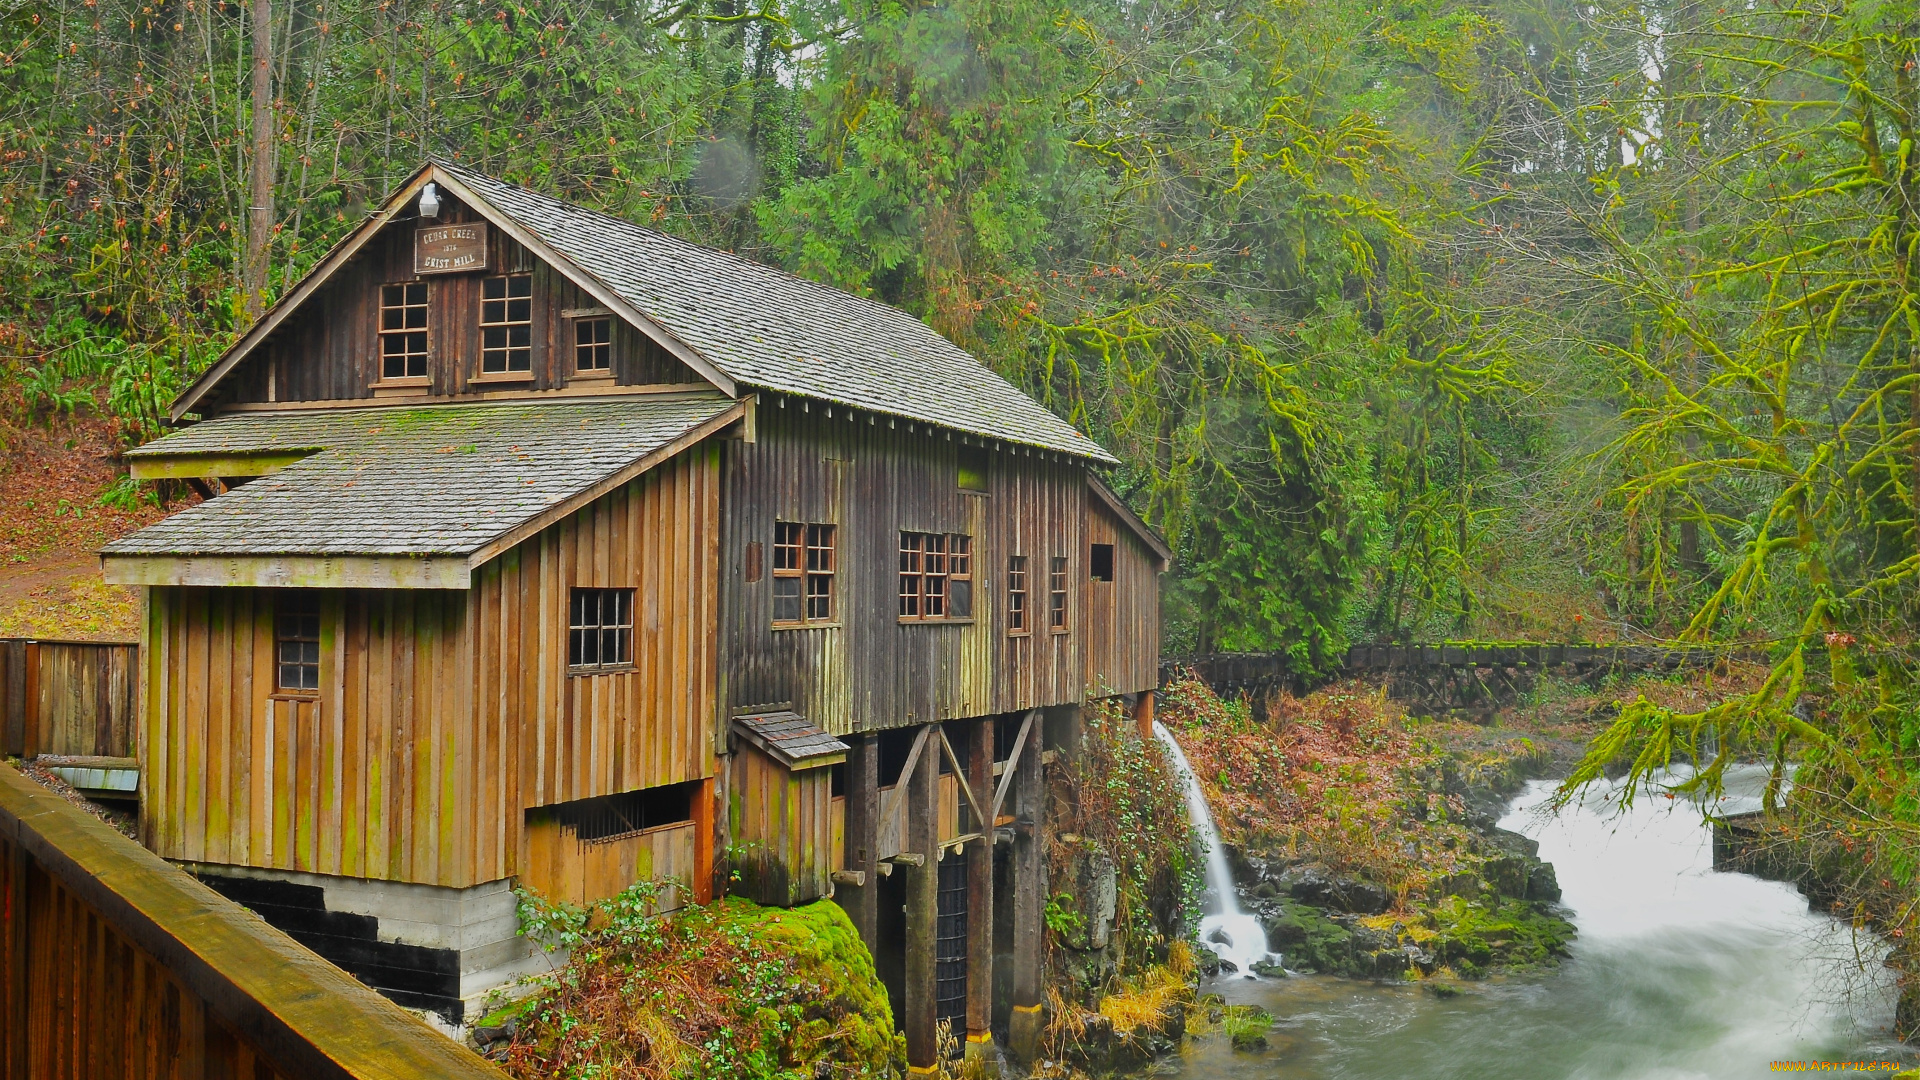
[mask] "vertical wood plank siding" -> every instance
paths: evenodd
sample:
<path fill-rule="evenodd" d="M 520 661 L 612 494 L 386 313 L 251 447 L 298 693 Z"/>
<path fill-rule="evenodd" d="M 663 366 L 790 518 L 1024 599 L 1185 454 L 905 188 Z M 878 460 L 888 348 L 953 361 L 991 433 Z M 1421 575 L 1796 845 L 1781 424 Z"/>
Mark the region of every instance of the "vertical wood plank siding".
<path fill-rule="evenodd" d="M 793 906 L 831 894 L 830 874 L 835 867 L 833 799 L 831 795 L 831 768 L 823 767 L 791 771 L 754 746 L 744 746 L 733 757 L 730 789 L 729 824 L 734 849 L 730 854 L 730 869 L 739 875 L 729 890 L 768 905 Z"/>
<path fill-rule="evenodd" d="M 0 752 L 19 756 L 58 755 L 132 757 L 138 705 L 138 646 L 127 643 L 49 641 L 0 639 Z"/>
<path fill-rule="evenodd" d="M 1114 581 L 1096 581 L 1088 570 L 1081 573 L 1086 653 L 1086 695 L 1091 698 L 1156 688 L 1159 677 L 1158 573 L 1154 553 L 1098 499 L 1087 499 L 1087 545 L 1110 544 L 1114 546 Z"/>
<path fill-rule="evenodd" d="M 391 224 L 372 240 L 239 368 L 217 390 L 218 404 L 370 398 L 381 373 L 378 325 L 381 284 L 427 280 L 430 392 L 435 395 L 454 395 L 502 389 L 552 389 L 566 385 L 573 369 L 571 326 L 562 311 L 597 306 L 597 302 L 496 227 L 489 229 L 489 269 L 483 273 L 413 275 L 413 235 L 417 220 L 409 218 Z M 532 272 L 532 380 L 519 383 L 469 383 L 480 371 L 480 284 L 487 275 Z M 702 378 L 644 335 L 616 320 L 613 366 L 616 384 L 699 383 Z M 447 195 L 437 224 L 460 224 L 480 219 Z"/>
<path fill-rule="evenodd" d="M 273 655 L 273 589 L 158 587 L 151 590 L 143 760 L 143 841 L 162 857 L 461 887 L 514 875 L 524 859 L 523 811 L 536 806 L 709 777 L 717 654 L 718 449 L 697 447 L 586 507 L 480 569 L 471 590 L 344 590 L 322 593 L 321 689 L 306 697 L 277 692 Z M 573 587 L 636 587 L 633 668 L 587 676 L 567 674 L 568 591 Z"/>
<path fill-rule="evenodd" d="M 1080 590 L 1070 588 L 1069 633 L 1051 635 L 1044 623 L 1047 559 L 1067 556 L 1074 579 L 1087 572 L 1082 533 L 1087 497 L 1083 465 L 1022 450 L 989 454 L 986 494 L 964 493 L 958 486 L 960 436 L 908 427 L 812 402 L 809 412 L 794 402 L 761 406 L 755 443 L 727 443 L 722 570 L 725 699 L 732 708 L 785 701 L 830 733 L 842 734 L 1079 701 L 1084 681 L 1079 632 Z M 820 628 L 772 630 L 771 575 L 749 584 L 742 571 L 750 542 L 770 552 L 775 520 L 830 523 L 838 526 L 835 622 Z M 973 536 L 974 616 L 970 623 L 902 623 L 897 616 L 897 555 L 900 530 L 963 533 Z M 1008 637 L 1005 622 L 1005 563 L 1009 554 L 1028 555 L 1031 610 L 1040 623 L 1029 636 Z"/>
<path fill-rule="evenodd" d="M 575 829 L 535 810 L 527 824 L 528 858 L 520 876 L 521 884 L 550 899 L 582 906 L 616 895 L 641 879 L 676 883 L 658 895 L 659 911 L 676 910 L 686 902 L 696 872 L 696 824 L 691 822 L 662 826 L 626 836 L 580 842 Z"/>
<path fill-rule="evenodd" d="M 132 943 L 10 841 L 0 837 L 0 896 L 4 897 L 6 933 L 0 935 L 0 1029 L 0 1076 L 6 1080 L 98 1080 L 143 1078 L 191 1080 L 207 1077 L 281 1078 L 253 1049 L 210 1014 L 206 1005 L 151 956 Z"/>

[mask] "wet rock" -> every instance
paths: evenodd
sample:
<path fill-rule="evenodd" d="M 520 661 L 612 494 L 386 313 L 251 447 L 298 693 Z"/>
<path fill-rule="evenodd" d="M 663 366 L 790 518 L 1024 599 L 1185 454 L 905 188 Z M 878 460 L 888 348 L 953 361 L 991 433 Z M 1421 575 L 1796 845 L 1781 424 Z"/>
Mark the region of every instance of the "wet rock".
<path fill-rule="evenodd" d="M 1287 976 L 1287 972 L 1282 963 L 1267 961 L 1258 961 L 1252 964 L 1252 970 L 1255 975 L 1271 978 L 1282 978 Z"/>
<path fill-rule="evenodd" d="M 1383 913 L 1391 907 L 1393 898 L 1385 889 L 1370 882 L 1334 875 L 1323 866 L 1315 864 L 1296 864 L 1287 867 L 1270 880 L 1276 891 L 1303 903 L 1336 911 L 1371 915 Z"/>
<path fill-rule="evenodd" d="M 1525 898 L 1536 903 L 1558 903 L 1562 897 L 1561 890 L 1557 883 L 1557 876 L 1551 863 L 1537 862 L 1530 872 Z"/>

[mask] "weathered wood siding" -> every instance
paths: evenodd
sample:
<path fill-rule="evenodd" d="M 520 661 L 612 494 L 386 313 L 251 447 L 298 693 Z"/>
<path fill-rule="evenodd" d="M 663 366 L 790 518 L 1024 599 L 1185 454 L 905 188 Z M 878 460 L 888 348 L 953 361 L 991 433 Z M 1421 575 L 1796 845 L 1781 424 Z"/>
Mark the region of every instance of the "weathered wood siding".
<path fill-rule="evenodd" d="M 1154 689 L 1159 681 L 1158 573 L 1155 553 L 1098 498 L 1087 499 L 1087 552 L 1097 543 L 1114 546 L 1114 576 L 1111 582 L 1094 579 L 1088 567 L 1080 572 L 1086 664 L 1086 695 L 1096 697 Z"/>
<path fill-rule="evenodd" d="M 537 810 L 530 813 L 527 828 L 529 857 L 520 877 L 521 884 L 552 900 L 583 906 L 614 896 L 641 880 L 652 880 L 678 883 L 658 894 L 659 911 L 676 910 L 687 902 L 690 890 L 696 878 L 698 827 L 693 821 L 658 827 L 622 837 L 581 841 L 571 828 Z"/>
<path fill-rule="evenodd" d="M 1050 633 L 1045 621 L 1048 558 L 1068 557 L 1070 583 L 1085 574 L 1083 465 L 1024 450 L 987 454 L 987 489 L 979 494 L 958 487 L 959 453 L 972 448 L 958 435 L 812 403 L 761 406 L 756 441 L 727 443 L 724 477 L 725 538 L 723 550 L 724 698 L 734 708 L 785 701 L 830 733 L 844 734 L 1077 701 L 1084 682 L 1078 623 L 1081 590 L 1070 585 L 1068 633 Z M 837 525 L 836 619 L 827 627 L 775 630 L 772 625 L 771 549 L 775 520 Z M 898 544 L 901 530 L 968 534 L 973 538 L 974 594 L 972 622 L 918 623 L 898 619 Z M 1009 637 L 1006 626 L 1006 567 L 1009 554 L 1028 555 L 1032 633 Z M 758 543 L 762 561 L 759 581 L 745 580 L 748 545 Z"/>
<path fill-rule="evenodd" d="M 346 590 L 321 593 L 321 690 L 312 696 L 278 692 L 273 665 L 273 590 L 163 587 L 150 592 L 143 760 L 143 840 L 166 858 L 462 887 L 515 874 L 523 856 L 523 812 L 530 807 L 711 776 L 716 651 L 717 449 L 698 447 L 588 506 L 482 568 L 472 590 Z M 633 668 L 579 677 L 567 674 L 567 593 L 572 586 L 636 588 Z"/>
<path fill-rule="evenodd" d="M 118 757 L 133 757 L 133 737 L 138 709 L 138 646 L 130 643 L 53 641 L 0 639 L 0 753 L 29 757 L 41 754 Z"/>
<path fill-rule="evenodd" d="M 370 242 L 222 384 L 213 408 L 238 402 L 305 401 L 370 398 L 381 375 L 378 327 L 381 285 L 420 280 L 428 281 L 429 394 L 460 395 L 507 389 L 552 389 L 568 385 L 574 364 L 569 322 L 562 311 L 597 306 L 597 302 L 495 226 L 489 229 L 489 269 L 482 272 L 417 276 L 413 273 L 413 235 L 418 219 L 408 218 L 394 222 Z M 532 338 L 532 380 L 523 382 L 470 382 L 480 371 L 480 297 L 483 277 L 520 272 L 533 273 Z M 700 382 L 700 377 L 641 333 L 615 318 L 613 367 L 616 385 Z M 458 224 L 480 219 L 445 195 L 445 206 L 435 224 Z"/>
<path fill-rule="evenodd" d="M 729 792 L 730 868 L 736 876 L 730 891 L 767 905 L 790 906 L 818 899 L 831 894 L 830 874 L 835 866 L 833 800 L 831 794 L 831 767 L 820 767 L 791 771 L 754 746 L 743 746 L 733 756 Z"/>

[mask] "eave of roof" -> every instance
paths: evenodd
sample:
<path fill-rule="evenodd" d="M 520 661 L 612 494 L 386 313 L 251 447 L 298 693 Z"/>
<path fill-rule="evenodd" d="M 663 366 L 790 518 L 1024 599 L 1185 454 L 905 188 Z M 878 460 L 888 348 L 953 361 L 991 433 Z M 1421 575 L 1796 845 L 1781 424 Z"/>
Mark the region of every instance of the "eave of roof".
<path fill-rule="evenodd" d="M 292 465 L 106 545 L 101 552 L 108 579 L 133 584 L 363 585 L 369 587 L 463 588 L 470 571 L 554 522 L 745 417 L 752 403 L 707 393 L 580 402 L 545 402 L 294 413 L 242 413 L 221 417 L 141 448 L 145 455 L 242 448 L 253 451 L 322 447 Z"/>
<path fill-rule="evenodd" d="M 1157 532 L 1127 506 L 1120 498 L 1099 476 L 1089 473 L 1087 477 L 1088 486 L 1104 506 L 1147 546 L 1155 555 L 1159 563 L 1157 569 L 1163 573 L 1170 568 L 1173 557 L 1172 550 Z"/>

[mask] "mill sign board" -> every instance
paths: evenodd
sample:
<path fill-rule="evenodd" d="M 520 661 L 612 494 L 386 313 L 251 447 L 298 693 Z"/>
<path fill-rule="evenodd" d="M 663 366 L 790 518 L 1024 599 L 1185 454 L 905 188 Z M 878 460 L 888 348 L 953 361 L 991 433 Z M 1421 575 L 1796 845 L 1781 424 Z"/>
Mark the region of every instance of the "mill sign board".
<path fill-rule="evenodd" d="M 487 266 L 487 223 L 422 226 L 415 233 L 414 272 L 421 275 L 485 270 Z"/>

